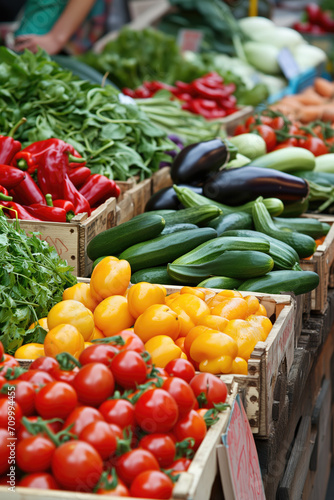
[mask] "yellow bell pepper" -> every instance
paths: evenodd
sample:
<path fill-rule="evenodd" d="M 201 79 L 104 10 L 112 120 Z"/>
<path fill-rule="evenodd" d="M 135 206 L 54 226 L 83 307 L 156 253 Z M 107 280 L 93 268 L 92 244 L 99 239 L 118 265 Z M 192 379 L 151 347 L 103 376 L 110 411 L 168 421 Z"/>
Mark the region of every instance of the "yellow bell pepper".
<path fill-rule="evenodd" d="M 31 344 L 27 344 L 23 345 L 17 349 L 14 355 L 15 358 L 22 359 L 37 359 L 38 357 L 45 356 L 44 347 L 44 345 L 39 343 L 29 343 Z"/>
<path fill-rule="evenodd" d="M 199 363 L 199 370 L 214 374 L 223 373 L 228 373 L 232 370 L 233 361 L 237 355 L 238 351 L 237 343 L 230 337 L 219 331 L 212 330 L 201 334 L 193 341 L 190 347 L 190 356 L 195 362 Z"/>
<path fill-rule="evenodd" d="M 152 363 L 158 367 L 164 368 L 171 360 L 182 357 L 182 352 L 181 348 L 177 346 L 171 338 L 171 337 L 164 335 L 158 335 L 148 340 L 145 344 L 145 348 L 150 354 L 152 358 Z"/>

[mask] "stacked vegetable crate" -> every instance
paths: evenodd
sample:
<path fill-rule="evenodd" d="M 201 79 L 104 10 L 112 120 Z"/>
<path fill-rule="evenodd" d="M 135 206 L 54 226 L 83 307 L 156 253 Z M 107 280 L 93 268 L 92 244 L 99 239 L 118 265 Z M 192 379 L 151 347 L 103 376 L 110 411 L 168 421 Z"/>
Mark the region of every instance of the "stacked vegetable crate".
<path fill-rule="evenodd" d="M 101 205 L 89 216 L 85 213 L 76 215 L 71 221 L 66 223 L 48 222 L 20 221 L 20 227 L 28 234 L 33 232 L 40 233 L 40 238 L 46 241 L 56 249 L 57 253 L 73 267 L 73 274 L 77 276 L 90 276 L 93 264 L 86 254 L 86 249 L 89 242 L 99 233 L 116 225 L 116 198 L 110 198 Z"/>

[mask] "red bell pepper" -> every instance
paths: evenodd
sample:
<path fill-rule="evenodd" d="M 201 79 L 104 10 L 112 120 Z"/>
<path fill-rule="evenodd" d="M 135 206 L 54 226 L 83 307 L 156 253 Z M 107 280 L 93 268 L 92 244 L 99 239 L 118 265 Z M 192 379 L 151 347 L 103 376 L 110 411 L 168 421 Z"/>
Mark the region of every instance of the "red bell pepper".
<path fill-rule="evenodd" d="M 74 217 L 75 213 L 74 205 L 69 201 L 67 200 L 54 200 L 53 203 L 51 198 L 51 201 L 54 207 L 56 207 L 64 209 L 66 212 L 66 217 L 67 221 L 69 221 Z M 46 198 L 48 202 L 48 195 L 46 195 Z"/>
<path fill-rule="evenodd" d="M 78 163 L 85 165 L 85 161 L 77 151 L 69 144 L 59 139 L 52 138 L 42 141 L 38 141 L 28 146 L 14 156 L 12 164 L 19 168 L 27 170 L 32 173 L 42 165 L 44 164 L 46 155 L 53 150 L 59 150 L 63 152 L 63 154 L 67 156 L 67 166 L 72 168 L 76 167 Z"/>
<path fill-rule="evenodd" d="M 0 185 L 0 201 L 12 201 L 13 199 L 12 197 L 8 195 L 8 192 L 6 188 Z"/>
<path fill-rule="evenodd" d="M 4 164 L 9 165 L 16 154 L 21 150 L 21 143 L 13 139 L 14 134 L 21 125 L 26 122 L 26 118 L 22 118 L 12 129 L 7 136 L 0 136 L 0 164 Z"/>
<path fill-rule="evenodd" d="M 4 186 L 7 189 L 11 189 L 16 187 L 22 182 L 23 182 L 26 176 L 26 173 L 12 166 L 6 165 L 2 165 L 1 163 L 0 168 L 0 185 Z"/>
<path fill-rule="evenodd" d="M 67 171 L 69 178 L 76 188 L 80 188 L 87 180 L 91 175 L 91 170 L 87 167 L 83 167 L 79 166 L 81 167 L 72 168 L 68 168 Z"/>
<path fill-rule="evenodd" d="M 87 200 L 91 207 L 102 203 L 106 200 L 111 197 L 115 197 L 117 198 L 120 194 L 120 190 L 116 183 L 112 180 L 108 179 L 106 176 L 98 174 L 93 174 L 86 182 L 79 191 Z"/>
<path fill-rule="evenodd" d="M 30 214 L 24 207 L 17 203 L 15 203 L 11 201 L 4 201 L 0 203 L 5 209 L 5 213 L 12 219 L 16 219 L 17 218 L 21 220 L 41 221 L 41 219 L 39 219 Z M 6 210 L 7 207 L 8 210 Z"/>
<path fill-rule="evenodd" d="M 17 186 L 12 190 L 11 194 L 13 194 L 15 200 L 24 205 L 30 205 L 36 203 L 43 205 L 46 205 L 46 201 L 44 196 L 40 189 L 36 183 L 28 172 L 22 172 L 25 176 L 24 180 Z"/>
<path fill-rule="evenodd" d="M 23 207 L 29 214 L 40 219 L 40 220 L 54 222 L 60 222 L 64 223 L 67 222 L 66 212 L 64 209 L 46 205 L 33 204 L 33 205 Z"/>
<path fill-rule="evenodd" d="M 70 180 L 66 173 L 64 183 L 64 194 L 62 198 L 64 198 L 72 202 L 74 209 L 75 214 L 83 213 L 87 212 L 89 216 L 91 213 L 91 208 L 89 203 L 83 195 L 78 191 Z"/>

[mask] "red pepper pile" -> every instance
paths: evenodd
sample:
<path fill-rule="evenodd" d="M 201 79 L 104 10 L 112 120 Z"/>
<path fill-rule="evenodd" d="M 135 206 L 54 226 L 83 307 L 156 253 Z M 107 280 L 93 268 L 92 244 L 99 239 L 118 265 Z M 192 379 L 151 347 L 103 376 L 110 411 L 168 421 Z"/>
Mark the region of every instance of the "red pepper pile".
<path fill-rule="evenodd" d="M 306 126 L 296 121 L 291 121 L 279 112 L 268 110 L 262 114 L 249 117 L 243 125 L 238 125 L 234 131 L 234 135 L 239 135 L 245 133 L 257 133 L 265 140 L 267 151 L 268 152 L 289 147 L 301 147 L 309 150 L 316 156 L 334 152 L 334 130 L 329 124 L 322 122 L 312 122 Z"/>
<path fill-rule="evenodd" d="M 203 373 L 196 375 L 191 363 L 182 359 L 173 360 L 163 370 L 154 368 L 141 340 L 131 331 L 123 331 L 116 337 L 110 338 L 108 344 L 96 344 L 85 349 L 77 360 L 67 353 L 58 354 L 57 359 L 42 356 L 34 361 L 28 370 L 20 368 L 16 359 L 4 353 L 0 342 L 0 483 L 9 487 L 12 477 L 16 486 L 33 487 L 146 498 L 168 499 L 172 496 L 173 484 L 179 474 L 187 470 L 194 454 L 205 437 L 208 426 L 216 422 L 219 411 L 225 408 L 226 386 L 217 376 Z"/>
<path fill-rule="evenodd" d="M 68 222 L 74 215 L 86 212 L 90 215 L 92 209 L 94 209 L 110 197 L 118 197 L 120 193 L 119 188 L 115 182 L 102 175 L 92 174 L 89 168 L 85 167 L 85 161 L 72 146 L 59 139 L 50 139 L 36 142 L 21 150 L 21 144 L 10 136 L 0 136 L 0 202 L 5 209 L 5 213 L 11 218 L 18 218 L 22 220 Z"/>
<path fill-rule="evenodd" d="M 159 81 L 145 82 L 135 90 L 124 88 L 123 93 L 134 98 L 149 98 L 155 95 L 155 93 L 162 89 L 170 91 L 175 97 L 184 102 L 181 108 L 197 114 L 201 115 L 208 120 L 221 118 L 236 112 L 238 110 L 236 97 L 233 94 L 236 89 L 235 83 L 225 84 L 223 78 L 215 72 L 212 72 L 189 83 L 177 81 L 174 86 L 167 85 Z"/>
<path fill-rule="evenodd" d="M 321 34 L 326 33 L 334 33 L 334 20 L 333 16 L 331 12 L 322 10 L 318 4 L 314 3 L 308 3 L 305 8 L 305 16 L 304 14 L 305 21 L 300 21 L 293 24 L 293 28 L 301 33 Z"/>

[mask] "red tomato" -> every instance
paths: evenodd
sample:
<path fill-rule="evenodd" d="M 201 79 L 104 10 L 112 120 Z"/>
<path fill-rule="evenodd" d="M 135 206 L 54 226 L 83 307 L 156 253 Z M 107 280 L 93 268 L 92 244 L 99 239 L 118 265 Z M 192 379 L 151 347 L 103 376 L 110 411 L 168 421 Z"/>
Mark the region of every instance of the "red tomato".
<path fill-rule="evenodd" d="M 117 477 L 114 468 L 113 473 L 107 475 L 106 481 L 101 484 L 101 481 L 96 492 L 97 494 L 102 495 L 121 497 L 129 497 L 130 493 L 126 485 Z"/>
<path fill-rule="evenodd" d="M 275 147 L 277 142 L 275 131 L 268 125 L 265 124 L 261 125 L 256 125 L 253 130 L 257 130 L 262 138 L 263 138 L 266 144 L 266 146 L 267 152 L 271 152 Z"/>
<path fill-rule="evenodd" d="M 173 483 L 171 479 L 164 473 L 160 471 L 148 470 L 150 471 L 145 471 L 138 475 L 131 484 L 130 491 L 131 496 L 144 498 L 167 499 L 171 498 L 173 489 Z"/>
<path fill-rule="evenodd" d="M 5 367 L 1 370 L 6 373 L 6 368 L 17 367 L 19 366 L 19 363 L 14 357 L 4 353 L 2 359 L 1 357 L 2 361 L 0 363 L 0 369 L 3 367 Z"/>
<path fill-rule="evenodd" d="M 145 382 L 147 377 L 147 365 L 139 353 L 135 351 L 128 350 L 124 350 L 114 357 L 111 364 L 111 370 L 115 378 L 116 382 L 124 388 L 135 388 L 136 386 Z"/>
<path fill-rule="evenodd" d="M 33 473 L 25 476 L 19 481 L 17 486 L 41 489 L 50 489 L 55 490 L 60 489 L 60 487 L 51 474 L 45 472 L 37 473 Z"/>
<path fill-rule="evenodd" d="M 102 414 L 95 408 L 87 406 L 81 406 L 73 410 L 67 418 L 63 425 L 63 430 L 73 424 L 75 424 L 71 427 L 70 432 L 78 436 L 86 426 L 95 421 L 104 421 Z"/>
<path fill-rule="evenodd" d="M 182 379 L 178 377 L 169 377 L 163 384 L 162 388 L 171 394 L 175 400 L 178 406 L 179 412 L 180 417 L 184 415 L 194 408 L 196 404 L 196 399 L 193 391 L 189 384 Z"/>
<path fill-rule="evenodd" d="M 315 155 L 313 156 L 318 156 L 323 155 L 329 153 L 328 147 L 324 144 L 323 140 L 317 137 L 309 137 L 305 139 L 300 139 L 298 142 L 298 146 L 306 149 L 310 151 Z"/>
<path fill-rule="evenodd" d="M 180 358 L 172 360 L 166 365 L 165 369 L 167 373 L 171 376 L 179 377 L 189 383 L 195 375 L 195 369 L 191 362 L 187 360 Z"/>
<path fill-rule="evenodd" d="M 118 348 L 110 344 L 106 345 L 107 344 L 98 344 L 94 345 L 90 345 L 80 354 L 79 361 L 83 366 L 89 363 L 101 363 L 110 368 L 111 362 L 115 355 L 119 352 Z"/>
<path fill-rule="evenodd" d="M 22 410 L 19 404 L 15 400 L 0 399 L 0 428 L 15 432 L 18 431 L 21 424 L 21 421 L 23 414 Z M 9 396 L 13 395 L 9 392 Z"/>
<path fill-rule="evenodd" d="M 1 341 L 0 342 L 0 363 L 3 362 L 4 352 L 4 347 Z"/>
<path fill-rule="evenodd" d="M 211 374 L 207 373 L 200 373 L 195 376 L 190 383 L 193 390 L 196 398 L 200 398 L 200 406 L 204 406 L 208 408 L 213 408 L 215 403 L 224 403 L 226 399 L 227 395 L 227 388 L 225 383 L 217 377 Z"/>
<path fill-rule="evenodd" d="M 112 423 L 109 423 L 109 425 L 114 434 L 115 434 L 116 438 L 121 439 L 123 439 L 124 438 L 122 428 L 116 424 Z"/>
<path fill-rule="evenodd" d="M 73 382 L 76 376 L 79 371 L 79 369 L 76 365 L 73 369 L 69 370 L 64 370 L 59 367 L 54 369 L 51 373 L 54 378 L 58 381 L 67 383 L 73 386 Z"/>
<path fill-rule="evenodd" d="M 235 136 L 247 133 L 248 131 L 248 129 L 244 126 L 246 125 L 239 124 L 235 129 L 233 135 Z"/>
<path fill-rule="evenodd" d="M 129 451 L 119 457 L 116 464 L 116 471 L 118 476 L 123 480 L 126 485 L 130 485 L 137 475 L 147 470 L 160 470 L 158 462 L 152 453 L 147 450 L 143 449 L 136 449 Z"/>
<path fill-rule="evenodd" d="M 18 378 L 20 380 L 25 380 L 31 382 L 35 388 L 39 388 L 45 385 L 50 382 L 54 382 L 54 378 L 48 373 L 44 371 L 37 370 L 33 369 L 35 370 L 28 370 L 28 371 L 21 374 Z"/>
<path fill-rule="evenodd" d="M 57 382 L 51 382 L 47 384 L 36 393 L 35 402 L 37 412 L 42 418 L 47 419 L 59 418 L 64 419 L 76 408 L 78 400 L 77 394 L 72 386 L 63 382 L 55 381 Z"/>
<path fill-rule="evenodd" d="M 21 424 L 20 428 L 17 434 L 17 438 L 19 441 L 33 436 L 30 432 L 26 429 L 24 421 L 22 421 Z M 55 433 L 59 432 L 62 428 L 62 424 L 61 421 L 55 421 L 57 422 L 52 422 L 47 424 L 51 431 Z M 37 416 L 31 416 L 25 418 L 30 422 L 37 422 L 37 421 L 39 417 Z M 39 435 L 43 435 L 46 437 L 48 436 L 43 432 Z"/>
<path fill-rule="evenodd" d="M 116 437 L 110 426 L 107 422 L 100 421 L 96 421 L 91 423 L 83 429 L 79 436 L 79 439 L 88 443 L 92 445 L 100 455 L 103 460 L 105 460 L 111 456 L 116 450 L 117 446 L 117 442 Z"/>
<path fill-rule="evenodd" d="M 106 401 L 99 407 L 99 411 L 102 415 L 106 422 L 116 424 L 122 429 L 129 427 L 133 430 L 135 426 L 135 408 L 133 404 L 128 401 L 124 399 L 111 399 Z"/>
<path fill-rule="evenodd" d="M 272 118 L 270 126 L 275 130 L 281 130 L 284 126 L 285 125 L 283 117 L 279 116 L 278 116 L 274 118 Z"/>
<path fill-rule="evenodd" d="M 53 370 L 59 368 L 59 364 L 57 360 L 51 357 L 42 356 L 34 360 L 31 364 L 29 368 L 29 370 L 38 370 L 47 372 L 51 374 Z"/>
<path fill-rule="evenodd" d="M 171 465 L 174 460 L 176 452 L 176 448 L 175 443 L 171 437 L 165 434 L 151 434 L 143 437 L 139 442 L 138 446 L 145 449 L 149 451 L 154 455 L 158 462 L 161 468 L 167 468 Z"/>
<path fill-rule="evenodd" d="M 55 444 L 48 438 L 41 435 L 36 435 L 22 440 L 17 443 L 16 454 L 17 464 L 22 471 L 27 472 L 42 472 L 47 470 L 50 468 L 53 455 L 56 449 Z"/>
<path fill-rule="evenodd" d="M 296 138 L 292 138 L 277 144 L 279 145 L 277 145 L 273 150 L 274 151 L 287 148 L 288 147 L 296 147 L 298 143 L 298 141 Z"/>
<path fill-rule="evenodd" d="M 182 441 L 187 438 L 193 438 L 195 441 L 194 445 L 190 446 L 191 449 L 197 450 L 204 438 L 206 434 L 207 430 L 205 421 L 203 417 L 198 414 L 196 410 L 192 410 L 180 419 L 178 421 L 175 426 L 173 431 L 178 441 Z"/>
<path fill-rule="evenodd" d="M 97 451 L 88 443 L 81 441 L 72 440 L 62 444 L 55 450 L 52 461 L 52 473 L 56 480 L 63 488 L 76 491 L 87 492 L 92 491 L 98 482 L 103 470 L 103 463 L 101 458 Z"/>
<path fill-rule="evenodd" d="M 157 388 L 153 388 L 148 390 L 140 396 L 135 406 L 135 415 L 137 423 L 145 432 L 150 433 L 168 432 L 174 427 L 179 415 L 179 410 L 174 398 L 165 390 Z"/>
<path fill-rule="evenodd" d="M 249 127 L 254 124 L 255 124 L 256 121 L 254 116 L 250 116 L 250 117 L 246 119 L 245 124 L 246 129 L 249 130 Z"/>
<path fill-rule="evenodd" d="M 102 363 L 89 363 L 81 368 L 77 374 L 73 382 L 73 385 L 76 391 L 80 402 L 96 407 L 100 405 L 104 401 L 113 394 L 115 384 L 113 375 L 109 369 Z"/>
<path fill-rule="evenodd" d="M 5 474 L 9 469 L 11 465 L 15 465 L 15 459 L 16 441 L 10 441 L 11 436 L 7 429 L 0 428 L 0 475 Z M 14 453 L 12 460 L 11 461 L 10 455 L 11 449 L 10 447 L 11 443 L 13 448 L 12 453 Z"/>
<path fill-rule="evenodd" d="M 15 386 L 15 401 L 19 404 L 24 416 L 30 416 L 34 414 L 35 408 L 34 397 L 35 399 L 35 393 L 34 386 L 29 382 L 21 380 L 12 380 L 7 382 L 9 392 L 11 387 Z"/>
<path fill-rule="evenodd" d="M 173 462 L 169 468 L 171 470 L 180 472 L 187 471 L 191 463 L 191 459 L 190 459 L 183 457 L 179 459 L 178 459 Z"/>
<path fill-rule="evenodd" d="M 121 336 L 125 342 L 125 344 L 121 346 L 119 346 L 119 350 L 123 351 L 124 350 L 130 350 L 135 351 L 139 353 L 145 352 L 145 348 L 144 344 L 138 335 L 137 335 L 131 330 L 123 330 L 117 334 Z"/>

